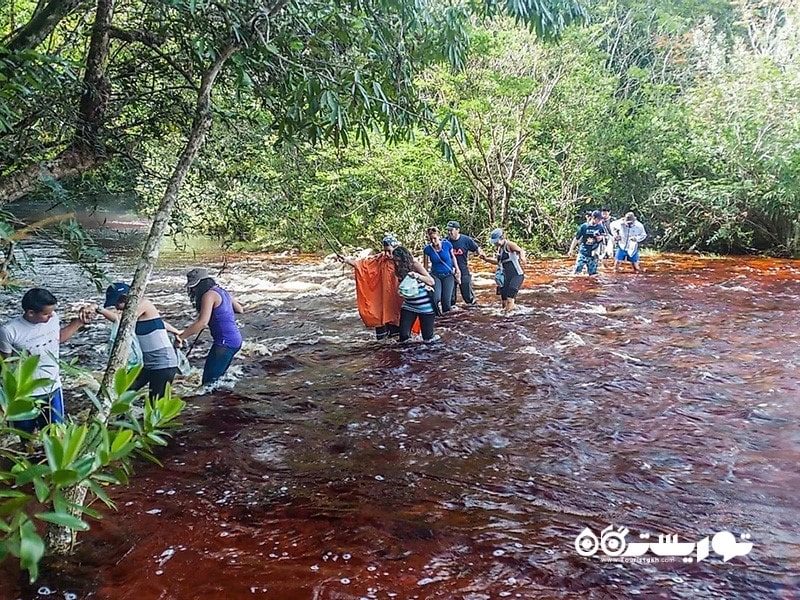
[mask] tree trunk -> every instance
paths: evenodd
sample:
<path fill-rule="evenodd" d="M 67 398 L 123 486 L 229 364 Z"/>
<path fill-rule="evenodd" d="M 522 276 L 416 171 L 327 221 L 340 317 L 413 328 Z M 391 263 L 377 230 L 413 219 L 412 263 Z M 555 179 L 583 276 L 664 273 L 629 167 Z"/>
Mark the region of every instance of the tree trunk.
<path fill-rule="evenodd" d="M 84 173 L 101 165 L 106 159 L 105 153 L 98 145 L 98 133 L 103 125 L 111 87 L 105 74 L 109 56 L 109 29 L 113 18 L 114 0 L 98 0 L 87 59 L 83 93 L 81 97 L 77 121 L 72 143 L 54 159 L 30 166 L 0 179 L 0 206 L 17 200 L 34 191 L 42 180 L 49 179 L 57 181 Z M 77 3 L 51 2 L 42 11 L 48 14 L 56 12 L 56 3 L 65 11 Z M 26 27 L 30 27 L 39 17 L 35 16 Z"/>
<path fill-rule="evenodd" d="M 43 42 L 55 29 L 59 22 L 86 2 L 86 0 L 51 0 L 33 15 L 29 22 L 14 32 L 7 46 L 12 52 L 33 49 Z"/>
<path fill-rule="evenodd" d="M 108 421 L 111 405 L 111 397 L 107 390 L 112 390 L 114 376 L 118 369 L 125 367 L 135 324 L 135 313 L 160 251 L 161 242 L 178 197 L 179 191 L 212 123 L 210 96 L 215 81 L 225 63 L 239 47 L 230 45 L 217 59 L 204 75 L 199 89 L 194 121 L 185 146 L 169 182 L 144 245 L 128 296 L 126 307 L 121 316 L 119 331 L 111 352 L 101 386 L 102 411 L 94 416 L 104 423 Z M 54 554 L 66 554 L 70 552 L 75 536 L 71 530 L 55 525 L 49 525 L 45 537 L 48 550 Z M 78 505 L 83 505 L 87 489 L 79 486 L 66 491 L 67 500 Z"/>
<path fill-rule="evenodd" d="M 41 181 L 46 179 L 59 180 L 72 176 L 81 174 L 102 164 L 105 159 L 90 152 L 85 152 L 79 148 L 70 147 L 51 160 L 29 166 L 22 170 L 0 179 L 0 206 L 17 200 L 34 191 Z"/>
<path fill-rule="evenodd" d="M 89 51 L 87 57 L 83 88 L 74 138 L 74 145 L 102 155 L 106 154 L 98 146 L 98 132 L 104 123 L 111 87 L 106 74 L 106 70 L 109 58 L 109 32 L 113 18 L 114 0 L 98 0 L 95 18 L 93 25 Z"/>

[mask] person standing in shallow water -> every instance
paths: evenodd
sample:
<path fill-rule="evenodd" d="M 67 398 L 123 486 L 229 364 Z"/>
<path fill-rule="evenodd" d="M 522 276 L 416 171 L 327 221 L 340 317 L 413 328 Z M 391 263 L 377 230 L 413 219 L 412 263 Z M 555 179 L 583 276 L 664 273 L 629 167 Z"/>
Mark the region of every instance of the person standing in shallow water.
<path fill-rule="evenodd" d="M 614 271 L 618 272 L 620 263 L 627 261 L 631 263 L 634 272 L 638 273 L 642 272 L 639 265 L 639 245 L 647 236 L 644 226 L 637 220 L 633 212 L 627 212 L 623 218 L 615 221 L 611 225 L 611 229 L 614 237 L 616 248 L 616 252 L 614 266 Z"/>
<path fill-rule="evenodd" d="M 59 316 L 56 311 L 57 300 L 53 294 L 44 288 L 32 288 L 25 293 L 21 301 L 23 314 L 0 326 L 0 356 L 4 359 L 14 354 L 25 352 L 39 357 L 39 362 L 33 374 L 35 379 L 43 379 L 47 381 L 33 390 L 33 397 L 42 404 L 40 416 L 32 419 L 13 422 L 13 427 L 32 434 L 37 429 L 44 428 L 48 423 L 63 423 L 67 414 L 63 398 L 60 374 L 59 356 L 60 344 L 68 340 L 82 327 L 93 320 L 95 315 L 87 310 L 82 310 L 79 317 L 73 319 L 65 326 L 61 328 Z"/>
<path fill-rule="evenodd" d="M 357 260 L 337 254 L 337 260 L 354 268 L 358 312 L 365 326 L 375 328 L 376 339 L 381 340 L 398 336 L 402 299 L 398 293 L 392 252 L 400 244 L 392 234 L 387 234 L 382 241 L 382 252 L 377 255 Z"/>
<path fill-rule="evenodd" d="M 592 276 L 596 274 L 601 250 L 601 243 L 604 237 L 604 230 L 601 222 L 602 216 L 600 211 L 594 211 L 590 223 L 584 223 L 578 229 L 573 239 L 568 252 L 570 258 L 575 250 L 576 246 L 580 246 L 577 261 L 573 273 L 578 274 L 582 272 L 584 265 L 587 269 L 588 275 Z"/>
<path fill-rule="evenodd" d="M 434 278 L 435 283 L 434 294 L 434 304 L 441 304 L 441 314 L 448 313 L 453 307 L 453 302 L 455 283 L 461 276 L 453 251 L 453 247 L 449 240 L 442 240 L 438 227 L 431 227 L 426 230 L 429 242 L 424 248 L 424 267 Z"/>
<path fill-rule="evenodd" d="M 193 268 L 187 274 L 187 290 L 190 298 L 199 314 L 195 321 L 176 336 L 176 345 L 181 346 L 185 340 L 209 327 L 214 342 L 205 360 L 202 380 L 203 385 L 215 382 L 226 373 L 235 355 L 241 348 L 243 342 L 241 333 L 235 321 L 235 315 L 244 313 L 241 305 L 229 292 L 217 285 L 204 268 Z"/>
<path fill-rule="evenodd" d="M 409 339 L 415 321 L 419 318 L 423 340 L 428 343 L 434 340 L 435 307 L 426 286 L 434 287 L 435 283 L 434 279 L 406 248 L 399 246 L 393 250 L 393 257 L 396 276 L 401 288 L 405 288 L 404 281 L 408 277 L 414 285 L 411 291 L 404 295 L 404 299 L 401 310 L 399 340 L 403 342 Z"/>
<path fill-rule="evenodd" d="M 147 384 L 151 400 L 164 397 L 167 384 L 171 385 L 178 370 L 178 358 L 167 333 L 178 334 L 178 330 L 163 319 L 154 304 L 147 297 L 141 296 L 136 312 L 135 336 L 141 350 L 143 367 L 130 389 L 138 390 Z M 119 316 L 126 307 L 130 285 L 118 281 L 107 288 L 103 308 L 96 311 L 111 322 L 119 322 Z M 116 312 L 109 311 L 112 306 Z"/>
<path fill-rule="evenodd" d="M 473 238 L 460 233 L 460 224 L 456 221 L 449 221 L 446 226 L 449 241 L 453 248 L 453 253 L 455 257 L 460 275 L 460 280 L 455 281 L 457 285 L 453 289 L 452 305 L 455 306 L 456 302 L 456 287 L 460 288 L 462 297 L 465 303 L 473 306 L 476 302 L 472 286 L 472 279 L 468 263 L 468 252 L 476 253 L 483 258 L 487 257 L 484 252 Z"/>
<path fill-rule="evenodd" d="M 502 283 L 498 282 L 498 293 L 501 297 L 503 309 L 507 312 L 513 311 L 515 307 L 515 300 L 524 280 L 524 274 L 523 267 L 526 263 L 526 254 L 524 249 L 516 243 L 507 240 L 502 229 L 498 228 L 491 232 L 490 241 L 495 248 L 497 253 L 494 260 L 483 256 L 484 261 L 498 265 L 498 272 L 502 274 Z"/>

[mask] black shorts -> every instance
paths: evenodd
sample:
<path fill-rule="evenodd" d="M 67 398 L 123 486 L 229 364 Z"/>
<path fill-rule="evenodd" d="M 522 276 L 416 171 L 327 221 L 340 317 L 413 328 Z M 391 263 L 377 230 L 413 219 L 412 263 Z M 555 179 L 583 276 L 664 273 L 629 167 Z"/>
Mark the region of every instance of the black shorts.
<path fill-rule="evenodd" d="M 510 277 L 506 276 L 504 284 L 499 292 L 503 300 L 515 298 L 521 287 L 524 280 L 524 274 L 517 275 L 514 275 Z"/>

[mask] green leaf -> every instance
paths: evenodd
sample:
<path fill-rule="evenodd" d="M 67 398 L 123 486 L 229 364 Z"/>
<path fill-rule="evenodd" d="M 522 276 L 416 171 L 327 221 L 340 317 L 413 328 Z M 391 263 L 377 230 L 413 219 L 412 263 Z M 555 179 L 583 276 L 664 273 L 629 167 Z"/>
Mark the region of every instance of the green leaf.
<path fill-rule="evenodd" d="M 84 521 L 68 513 L 47 512 L 43 513 L 38 513 L 35 515 L 38 519 L 66 527 L 73 530 L 80 531 L 85 531 L 89 529 L 89 525 Z"/>
<path fill-rule="evenodd" d="M 38 566 L 39 562 L 44 555 L 45 547 L 43 540 L 37 533 L 34 524 L 28 520 L 20 527 L 20 550 L 19 555 L 21 567 L 29 571 L 30 581 L 32 583 L 38 578 Z"/>
<path fill-rule="evenodd" d="M 129 443 L 133 436 L 133 432 L 130 430 L 122 430 L 117 432 L 116 436 L 115 436 L 111 446 L 111 453 L 114 454 L 118 453 L 119 451 Z"/>
<path fill-rule="evenodd" d="M 65 487 L 73 485 L 79 482 L 80 478 L 78 472 L 73 469 L 61 469 L 53 472 L 51 475 L 51 480 L 53 484 L 59 487 Z"/>
<path fill-rule="evenodd" d="M 80 451 L 87 434 L 87 428 L 84 424 L 76 428 L 71 429 L 63 459 L 65 465 L 70 465 L 75 459 Z"/>
<path fill-rule="evenodd" d="M 23 496 L 10 499 L 0 504 L 0 517 L 3 517 L 11 515 L 21 510 L 28 502 L 32 500 L 32 497 L 28 495 L 23 495 Z"/>
<path fill-rule="evenodd" d="M 50 468 L 52 471 L 56 471 L 63 467 L 63 447 L 60 440 L 52 434 L 43 435 L 43 444 Z"/>
<path fill-rule="evenodd" d="M 98 483 L 91 480 L 87 482 L 89 488 L 95 496 L 103 502 L 107 506 L 111 508 L 115 508 L 115 505 Z"/>
<path fill-rule="evenodd" d="M 33 483 L 37 499 L 41 504 L 49 497 L 50 489 L 44 481 L 39 477 L 33 478 Z"/>

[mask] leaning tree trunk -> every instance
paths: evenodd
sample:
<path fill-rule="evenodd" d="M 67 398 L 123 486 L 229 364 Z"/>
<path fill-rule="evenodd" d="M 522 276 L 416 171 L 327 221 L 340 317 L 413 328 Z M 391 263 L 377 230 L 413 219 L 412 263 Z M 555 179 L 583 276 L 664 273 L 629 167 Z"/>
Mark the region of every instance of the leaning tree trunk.
<path fill-rule="evenodd" d="M 210 96 L 215 81 L 226 61 L 236 50 L 237 46 L 229 46 L 217 59 L 204 75 L 198 94 L 197 104 L 192 127 L 182 154 L 170 179 L 146 240 L 135 273 L 126 305 L 121 317 L 119 331 L 111 352 L 101 386 L 102 409 L 95 417 L 105 423 L 109 417 L 111 405 L 111 396 L 107 391 L 112 389 L 115 372 L 126 365 L 135 322 L 135 313 L 160 251 L 161 242 L 178 197 L 179 191 L 212 123 Z M 52 524 L 47 527 L 46 538 L 48 550 L 53 554 L 68 554 L 71 550 L 75 535 L 72 530 Z M 66 492 L 67 500 L 77 505 L 83 505 L 86 493 L 86 487 L 78 486 Z"/>

